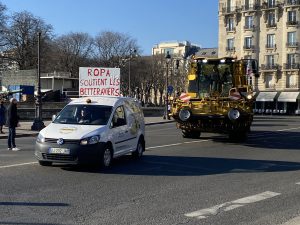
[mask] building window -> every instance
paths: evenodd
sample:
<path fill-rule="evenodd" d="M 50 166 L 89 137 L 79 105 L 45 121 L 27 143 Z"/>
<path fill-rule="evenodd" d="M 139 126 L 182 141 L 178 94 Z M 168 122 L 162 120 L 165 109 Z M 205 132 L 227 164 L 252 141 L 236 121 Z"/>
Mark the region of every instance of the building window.
<path fill-rule="evenodd" d="M 290 5 L 297 5 L 299 3 L 298 0 L 287 0 L 287 4 Z"/>
<path fill-rule="evenodd" d="M 226 50 L 229 51 L 234 51 L 235 50 L 234 47 L 234 39 L 232 38 L 228 39 L 227 40 L 227 46 Z"/>
<path fill-rule="evenodd" d="M 266 88 L 274 88 L 273 75 L 271 74 L 266 74 L 265 76 L 265 80 Z"/>
<path fill-rule="evenodd" d="M 170 55 L 173 55 L 174 53 L 174 49 L 172 48 L 167 48 L 163 49 L 163 51 L 165 55 L 169 52 Z"/>
<path fill-rule="evenodd" d="M 296 11 L 288 11 L 288 22 L 296 22 L 297 21 L 296 16 Z"/>
<path fill-rule="evenodd" d="M 244 40 L 244 49 L 252 49 L 253 48 L 252 41 L 252 37 L 245 37 Z"/>
<path fill-rule="evenodd" d="M 296 63 L 296 54 L 288 54 L 287 57 L 287 63 L 291 65 Z"/>
<path fill-rule="evenodd" d="M 272 8 L 275 7 L 275 0 L 268 0 L 268 8 Z"/>
<path fill-rule="evenodd" d="M 233 12 L 235 8 L 233 4 L 233 1 L 231 0 L 227 0 L 226 12 L 229 13 Z"/>
<path fill-rule="evenodd" d="M 269 69 L 274 69 L 275 67 L 275 59 L 274 55 L 267 55 L 266 58 L 266 68 Z"/>
<path fill-rule="evenodd" d="M 245 0 L 245 10 L 248 10 L 253 8 L 253 0 Z"/>
<path fill-rule="evenodd" d="M 287 54 L 287 62 L 285 66 L 285 69 L 299 69 L 299 65 L 296 61 L 296 59 L 297 55 L 293 53 L 291 54 Z"/>
<path fill-rule="evenodd" d="M 252 29 L 253 27 L 253 16 L 246 16 L 245 19 L 245 27 L 243 28 L 248 29 Z"/>
<path fill-rule="evenodd" d="M 227 21 L 227 31 L 234 31 L 234 18 L 230 17 L 229 17 Z"/>
<path fill-rule="evenodd" d="M 266 48 L 275 48 L 275 34 L 267 34 L 267 43 Z"/>
<path fill-rule="evenodd" d="M 287 43 L 287 47 L 296 47 L 298 44 L 296 38 L 296 32 L 288 32 L 287 34 L 287 38 L 288 42 Z"/>
<path fill-rule="evenodd" d="M 268 15 L 268 19 L 267 26 L 270 27 L 276 27 L 276 20 L 275 13 L 273 12 L 269 12 Z"/>
<path fill-rule="evenodd" d="M 287 75 L 286 80 L 286 87 L 289 88 L 297 88 L 296 76 L 294 75 Z"/>

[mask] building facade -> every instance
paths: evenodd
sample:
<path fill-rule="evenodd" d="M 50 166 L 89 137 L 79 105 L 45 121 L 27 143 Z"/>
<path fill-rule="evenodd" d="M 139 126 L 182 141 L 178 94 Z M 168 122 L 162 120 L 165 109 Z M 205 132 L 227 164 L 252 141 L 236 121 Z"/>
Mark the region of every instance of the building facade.
<path fill-rule="evenodd" d="M 152 55 L 160 55 L 158 54 L 166 55 L 168 51 L 170 55 L 173 56 L 181 57 L 185 58 L 196 53 L 200 48 L 200 46 L 193 44 L 192 44 L 188 41 L 170 41 L 168 42 L 162 42 L 153 46 L 152 51 Z"/>
<path fill-rule="evenodd" d="M 260 68 L 260 77 L 255 79 L 254 85 L 257 93 L 257 111 L 264 113 L 279 113 L 300 114 L 300 105 L 299 101 L 300 81 L 299 71 L 300 67 L 300 47 L 299 43 L 300 39 L 300 33 L 299 29 L 300 23 L 300 0 L 219 0 L 219 45 L 218 52 L 220 57 L 233 56 L 239 58 L 252 58 L 258 60 Z"/>

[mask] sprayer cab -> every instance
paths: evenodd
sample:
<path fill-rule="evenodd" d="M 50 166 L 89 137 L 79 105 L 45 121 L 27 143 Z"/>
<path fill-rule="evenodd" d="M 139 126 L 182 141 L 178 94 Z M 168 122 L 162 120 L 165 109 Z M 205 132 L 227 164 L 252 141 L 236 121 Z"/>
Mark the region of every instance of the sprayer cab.
<path fill-rule="evenodd" d="M 254 78 L 259 76 L 258 71 L 258 65 L 256 60 L 250 59 L 237 60 L 233 58 L 212 59 L 202 58 L 194 58 L 191 63 L 190 67 L 190 71 L 188 77 L 188 92 L 192 97 L 197 98 L 208 97 L 213 96 L 228 97 L 230 93 L 230 88 L 236 88 L 244 93 L 244 90 L 251 88 Z"/>

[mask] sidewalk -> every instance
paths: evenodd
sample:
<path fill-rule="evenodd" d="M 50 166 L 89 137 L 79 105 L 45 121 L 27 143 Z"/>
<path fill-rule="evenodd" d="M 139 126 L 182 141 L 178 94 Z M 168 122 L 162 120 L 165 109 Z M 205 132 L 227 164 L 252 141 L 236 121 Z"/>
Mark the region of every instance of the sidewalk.
<path fill-rule="evenodd" d="M 37 136 L 38 132 L 39 131 L 32 131 L 31 128 L 33 121 L 21 121 L 20 124 L 21 126 L 16 129 L 16 137 L 26 137 Z M 175 120 L 165 120 L 161 117 L 145 117 L 145 120 L 146 126 L 159 124 L 166 123 L 170 123 L 174 121 Z M 8 134 L 8 128 L 4 126 L 3 131 L 6 133 L 4 134 L 0 134 L 0 139 L 6 139 Z M 44 121 L 44 124 L 47 126 L 52 121 Z"/>

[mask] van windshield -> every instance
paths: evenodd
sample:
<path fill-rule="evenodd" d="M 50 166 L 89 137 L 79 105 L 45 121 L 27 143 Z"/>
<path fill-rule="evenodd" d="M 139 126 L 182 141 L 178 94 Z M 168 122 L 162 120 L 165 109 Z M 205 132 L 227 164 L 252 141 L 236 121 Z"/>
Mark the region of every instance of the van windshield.
<path fill-rule="evenodd" d="M 77 105 L 67 105 L 59 114 L 53 122 L 53 123 L 64 124 L 70 124 L 91 125 L 105 125 L 107 124 L 111 114 L 112 108 L 111 106 L 97 105 L 79 105 L 75 104 Z"/>

